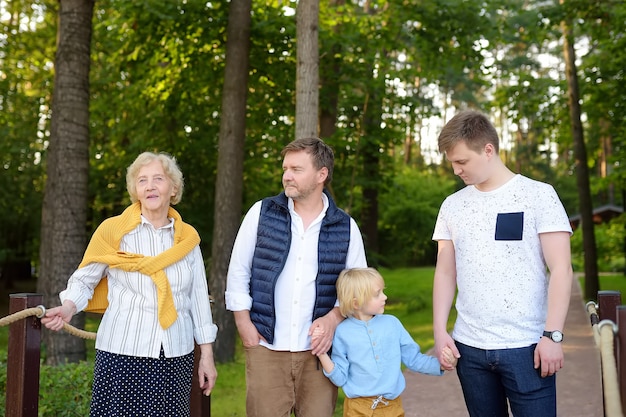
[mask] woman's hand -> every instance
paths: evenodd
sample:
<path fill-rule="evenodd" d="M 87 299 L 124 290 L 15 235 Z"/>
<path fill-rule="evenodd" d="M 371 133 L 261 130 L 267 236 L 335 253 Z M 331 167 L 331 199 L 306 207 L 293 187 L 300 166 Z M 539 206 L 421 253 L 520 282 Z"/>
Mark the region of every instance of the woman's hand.
<path fill-rule="evenodd" d="M 65 323 L 69 323 L 77 310 L 76 306 L 73 302 L 69 300 L 65 300 L 62 306 L 55 307 L 47 310 L 43 318 L 41 318 L 41 323 L 45 325 L 49 329 L 56 331 L 63 329 Z"/>
<path fill-rule="evenodd" d="M 216 383 L 217 376 L 217 372 L 214 361 L 212 346 L 212 344 L 203 344 L 199 345 L 201 353 L 198 368 L 198 372 L 200 387 L 205 396 L 209 396 Z"/>

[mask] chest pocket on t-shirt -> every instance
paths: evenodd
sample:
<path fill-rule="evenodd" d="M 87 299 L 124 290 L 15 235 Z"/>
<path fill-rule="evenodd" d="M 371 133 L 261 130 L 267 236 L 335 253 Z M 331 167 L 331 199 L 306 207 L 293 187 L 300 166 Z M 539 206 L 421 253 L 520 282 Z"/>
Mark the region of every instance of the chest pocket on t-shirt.
<path fill-rule="evenodd" d="M 515 212 L 513 213 L 498 213 L 497 218 L 495 236 L 495 240 L 522 240 L 523 230 L 523 226 L 524 212 Z"/>

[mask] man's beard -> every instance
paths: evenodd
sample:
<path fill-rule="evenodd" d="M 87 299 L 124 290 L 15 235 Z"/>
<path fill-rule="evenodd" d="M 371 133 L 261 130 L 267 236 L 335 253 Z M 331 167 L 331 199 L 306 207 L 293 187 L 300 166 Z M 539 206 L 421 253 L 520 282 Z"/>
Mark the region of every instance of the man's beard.
<path fill-rule="evenodd" d="M 285 187 L 285 192 L 286 196 L 296 201 L 305 199 L 311 195 L 315 189 L 315 187 L 309 187 L 302 189 L 296 186 L 288 187 Z"/>

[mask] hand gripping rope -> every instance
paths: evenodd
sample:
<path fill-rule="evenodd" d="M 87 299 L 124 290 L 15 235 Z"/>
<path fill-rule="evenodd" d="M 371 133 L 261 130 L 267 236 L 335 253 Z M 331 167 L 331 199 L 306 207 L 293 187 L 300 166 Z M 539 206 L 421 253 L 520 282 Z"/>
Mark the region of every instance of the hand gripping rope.
<path fill-rule="evenodd" d="M 44 317 L 46 310 L 45 306 L 39 305 L 40 306 L 25 309 L 0 319 L 0 327 L 11 324 L 22 319 L 32 316 L 40 318 Z M 64 323 L 63 330 L 72 335 L 85 339 L 91 339 L 95 340 L 96 336 L 96 333 L 79 329 L 73 326 L 68 323 Z"/>

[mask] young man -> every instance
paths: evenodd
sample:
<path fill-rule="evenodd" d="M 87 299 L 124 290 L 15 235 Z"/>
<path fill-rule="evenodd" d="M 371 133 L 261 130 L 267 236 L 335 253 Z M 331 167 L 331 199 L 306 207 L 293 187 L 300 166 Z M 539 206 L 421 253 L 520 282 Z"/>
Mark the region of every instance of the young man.
<path fill-rule="evenodd" d="M 562 332 L 569 304 L 573 274 L 571 266 L 570 243 L 571 228 L 566 213 L 553 187 L 512 172 L 504 164 L 499 156 L 499 139 L 496 131 L 485 115 L 475 111 L 463 111 L 452 118 L 444 127 L 438 139 L 439 150 L 444 153 L 454 170 L 467 186 L 449 197 L 442 203 L 432 238 L 438 242 L 438 255 L 434 279 L 433 308 L 435 351 L 443 365 L 442 350 L 448 345 L 458 358 L 457 371 L 470 417 L 507 417 L 509 404 L 514 417 L 556 417 L 556 399 L 555 374 L 563 365 Z M 456 290 L 457 319 L 451 336 L 447 333 L 446 325 Z"/>
<path fill-rule="evenodd" d="M 244 218 L 234 245 L 227 278 L 226 307 L 233 312 L 246 355 L 247 417 L 289 417 L 293 411 L 297 417 L 331 417 L 336 404 L 337 389 L 324 375 L 316 355 L 330 350 L 335 328 L 342 319 L 338 310 L 335 283 L 340 272 L 346 268 L 367 266 L 362 237 L 355 221 L 336 206 L 323 186 L 332 180 L 334 157 L 332 149 L 318 138 L 294 140 L 283 149 L 283 193 L 256 202 Z M 322 336 L 311 340 L 311 336 L 316 329 Z"/>

